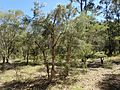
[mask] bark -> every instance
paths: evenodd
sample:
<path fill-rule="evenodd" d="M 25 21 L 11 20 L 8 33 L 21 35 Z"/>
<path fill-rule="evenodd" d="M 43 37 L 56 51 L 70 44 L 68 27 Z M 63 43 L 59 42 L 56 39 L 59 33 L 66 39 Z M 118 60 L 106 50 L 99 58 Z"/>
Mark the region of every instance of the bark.
<path fill-rule="evenodd" d="M 6 59 L 6 63 L 9 63 L 9 59 L 7 57 Z"/>
<path fill-rule="evenodd" d="M 2 57 L 3 61 L 2 66 L 2 71 L 6 70 L 5 69 L 5 56 Z"/>
<path fill-rule="evenodd" d="M 26 57 L 27 61 L 26 63 L 28 66 L 29 60 L 29 54 L 28 52 Z"/>
<path fill-rule="evenodd" d="M 119 30 L 118 36 L 120 36 L 120 24 L 118 27 L 118 32 Z M 119 55 L 120 53 L 120 39 L 119 41 Z M 118 17 L 118 23 L 119 25 L 119 20 L 120 16 L 119 18 L 120 15 L 116 16 Z"/>
<path fill-rule="evenodd" d="M 119 41 L 119 55 L 120 53 L 120 39 Z"/>
<path fill-rule="evenodd" d="M 46 67 L 47 71 L 48 81 L 50 78 L 49 69 L 49 65 L 47 59 L 45 52 L 46 51 L 42 51 L 44 60 L 44 63 Z"/>
<path fill-rule="evenodd" d="M 50 70 L 49 65 L 46 54 L 45 53 L 45 49 L 44 49 L 36 42 L 35 42 L 41 50 L 43 55 L 44 61 L 45 67 L 46 65 L 48 79 L 50 82 L 50 71 L 49 73 Z"/>
<path fill-rule="evenodd" d="M 81 13 L 83 10 L 83 0 L 81 0 L 80 4 L 81 8 Z"/>
<path fill-rule="evenodd" d="M 70 44 L 72 40 L 72 36 L 70 36 L 68 42 L 67 41 L 68 46 L 67 44 L 67 49 L 66 62 L 66 76 L 70 75 L 69 74 L 69 65 L 71 53 L 71 44 Z"/>
<path fill-rule="evenodd" d="M 55 47 L 52 47 L 52 53 L 51 51 L 52 57 L 52 62 L 51 75 L 51 80 L 54 78 L 55 74 Z"/>
<path fill-rule="evenodd" d="M 24 60 L 26 60 L 26 55 L 23 55 Z"/>
<path fill-rule="evenodd" d="M 87 13 L 87 0 L 85 0 L 85 10 Z"/>
<path fill-rule="evenodd" d="M 9 63 L 9 56 L 7 56 L 6 59 L 6 63 Z"/>
<path fill-rule="evenodd" d="M 22 55 L 24 59 L 25 61 L 26 59 L 26 52 L 24 50 L 23 48 Z"/>
<path fill-rule="evenodd" d="M 101 57 L 100 60 L 101 58 L 101 65 L 103 65 L 103 60 L 105 59 Z"/>
<path fill-rule="evenodd" d="M 86 59 L 87 58 L 82 59 L 82 63 L 83 73 L 85 74 L 87 72 L 87 68 Z"/>
<path fill-rule="evenodd" d="M 55 74 L 55 47 L 54 43 L 55 41 L 54 30 L 52 35 L 51 36 L 51 41 L 52 39 L 51 43 L 52 41 L 51 54 L 52 58 L 52 62 L 51 75 L 51 80 L 54 78 Z"/>
<path fill-rule="evenodd" d="M 111 39 L 109 35 L 109 44 L 108 48 L 109 52 L 108 51 L 108 56 L 112 56 L 112 51 L 113 53 L 112 46 Z"/>
<path fill-rule="evenodd" d="M 69 73 L 69 64 L 70 58 L 71 48 L 68 42 L 67 52 L 66 61 L 66 74 L 68 77 Z"/>

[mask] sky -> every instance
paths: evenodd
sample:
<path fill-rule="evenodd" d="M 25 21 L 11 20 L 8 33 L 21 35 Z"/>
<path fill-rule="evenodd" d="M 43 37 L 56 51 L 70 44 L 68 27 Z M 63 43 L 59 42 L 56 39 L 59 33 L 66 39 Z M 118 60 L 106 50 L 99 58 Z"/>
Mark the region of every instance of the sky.
<path fill-rule="evenodd" d="M 70 0 L 0 0 L 0 11 L 6 11 L 11 9 L 14 10 L 22 10 L 26 16 L 27 15 L 28 15 L 32 17 L 33 15 L 32 10 L 31 10 L 34 6 L 34 2 L 37 1 L 39 1 L 41 3 L 46 3 L 46 6 L 42 8 L 42 9 L 45 14 L 50 13 L 50 11 L 54 9 L 58 4 L 64 4 L 64 5 L 70 2 L 68 1 Z M 99 20 L 101 20 L 103 17 L 104 16 L 100 16 L 96 18 Z M 98 3 L 99 0 L 95 0 L 95 3 Z"/>
<path fill-rule="evenodd" d="M 0 11 L 6 11 L 12 9 L 13 10 L 17 10 L 17 9 L 21 10 L 26 14 L 30 16 L 32 16 L 32 11 L 31 10 L 34 6 L 33 2 L 38 1 L 41 3 L 46 3 L 46 7 L 42 7 L 44 8 L 42 10 L 46 13 L 48 13 L 55 8 L 57 4 L 66 4 L 70 1 L 68 0 L 0 0 Z"/>

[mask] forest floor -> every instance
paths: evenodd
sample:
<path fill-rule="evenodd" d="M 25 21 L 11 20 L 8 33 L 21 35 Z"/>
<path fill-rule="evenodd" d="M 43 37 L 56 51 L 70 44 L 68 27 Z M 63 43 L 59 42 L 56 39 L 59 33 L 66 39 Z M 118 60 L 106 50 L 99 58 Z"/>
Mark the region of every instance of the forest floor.
<path fill-rule="evenodd" d="M 88 64 L 87 72 L 85 73 L 83 73 L 83 69 L 79 67 L 71 67 L 69 76 L 65 79 L 62 80 L 57 78 L 51 83 L 47 82 L 46 75 L 46 71 L 44 67 L 46 66 L 42 65 L 27 65 L 21 64 L 17 65 L 14 69 L 12 65 L 7 65 L 10 67 L 4 72 L 0 71 L 0 90 L 120 90 L 120 56 L 113 56 L 115 57 L 106 58 L 104 65 L 105 66 L 101 66 L 99 60 Z M 59 72 L 59 68 L 57 68 L 58 70 Z"/>

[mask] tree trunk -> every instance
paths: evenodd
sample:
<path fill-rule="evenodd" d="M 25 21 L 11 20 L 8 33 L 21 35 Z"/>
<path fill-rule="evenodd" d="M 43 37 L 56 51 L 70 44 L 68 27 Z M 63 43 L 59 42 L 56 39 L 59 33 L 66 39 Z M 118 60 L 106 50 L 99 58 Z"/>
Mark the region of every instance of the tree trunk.
<path fill-rule="evenodd" d="M 34 65 L 37 64 L 36 61 L 36 56 L 34 54 L 33 59 Z"/>
<path fill-rule="evenodd" d="M 68 43 L 67 49 L 66 62 L 66 76 L 70 75 L 69 74 L 69 64 L 70 58 L 71 48 L 69 44 L 71 43 Z"/>
<path fill-rule="evenodd" d="M 119 55 L 120 53 L 120 39 L 119 41 Z"/>
<path fill-rule="evenodd" d="M 51 40 L 52 44 L 51 51 L 52 61 L 51 74 L 51 80 L 54 78 L 55 74 L 55 44 L 54 46 L 55 41 L 54 30 L 52 36 L 51 34 L 51 38 L 52 42 Z"/>
<path fill-rule="evenodd" d="M 119 14 L 117 15 L 118 19 L 118 26 L 119 24 L 118 29 L 118 33 L 119 31 L 118 36 L 120 36 L 120 30 L 119 19 L 120 15 Z M 119 41 L 119 55 L 120 53 L 120 39 Z"/>
<path fill-rule="evenodd" d="M 6 63 L 9 63 L 9 59 L 7 57 L 6 59 Z"/>
<path fill-rule="evenodd" d="M 83 58 L 82 61 L 82 66 L 84 75 L 87 71 L 87 69 L 86 58 Z"/>
<path fill-rule="evenodd" d="M 83 10 L 83 0 L 81 0 L 80 4 L 81 8 L 81 13 Z"/>
<path fill-rule="evenodd" d="M 2 57 L 3 61 L 2 66 L 2 71 L 6 70 L 5 69 L 5 56 Z"/>
<path fill-rule="evenodd" d="M 101 57 L 100 60 L 101 58 L 101 65 L 103 65 L 103 60 L 105 59 Z"/>
<path fill-rule="evenodd" d="M 6 59 L 6 63 L 9 63 L 9 56 L 7 56 Z"/>
<path fill-rule="evenodd" d="M 47 70 L 48 80 L 50 79 L 49 70 L 49 66 L 45 53 L 45 51 L 42 51 L 44 60 L 44 64 L 45 64 Z"/>
<path fill-rule="evenodd" d="M 55 47 L 52 47 L 52 53 L 51 51 L 52 57 L 52 62 L 51 75 L 51 80 L 54 78 L 55 74 Z"/>
<path fill-rule="evenodd" d="M 108 56 L 112 56 L 112 51 L 113 53 L 112 49 L 112 45 L 110 35 L 109 38 L 109 44 L 108 51 L 109 49 Z"/>
<path fill-rule="evenodd" d="M 29 60 L 29 54 L 28 52 L 26 57 L 27 61 L 26 63 L 28 66 Z"/>
<path fill-rule="evenodd" d="M 26 60 L 26 55 L 23 55 L 24 60 Z"/>
<path fill-rule="evenodd" d="M 26 53 L 23 49 L 22 54 L 25 61 L 26 59 Z"/>
<path fill-rule="evenodd" d="M 87 13 L 87 0 L 85 0 L 85 10 Z"/>
<path fill-rule="evenodd" d="M 5 64 L 5 57 L 3 55 L 2 59 L 3 57 L 3 64 Z"/>
<path fill-rule="evenodd" d="M 69 61 L 70 63 L 71 50 L 71 45 L 70 45 L 72 40 L 72 36 L 70 36 L 67 42 L 67 49 L 66 62 L 66 76 L 70 75 L 69 74 L 69 63 L 70 65 Z"/>

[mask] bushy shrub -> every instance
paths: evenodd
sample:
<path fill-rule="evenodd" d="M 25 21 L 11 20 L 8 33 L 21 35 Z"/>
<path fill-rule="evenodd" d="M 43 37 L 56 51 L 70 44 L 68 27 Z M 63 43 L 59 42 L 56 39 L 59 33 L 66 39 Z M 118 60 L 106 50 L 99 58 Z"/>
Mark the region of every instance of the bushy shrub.
<path fill-rule="evenodd" d="M 108 56 L 103 52 L 101 51 L 102 52 L 97 52 L 94 54 L 96 58 L 103 58 Z"/>

